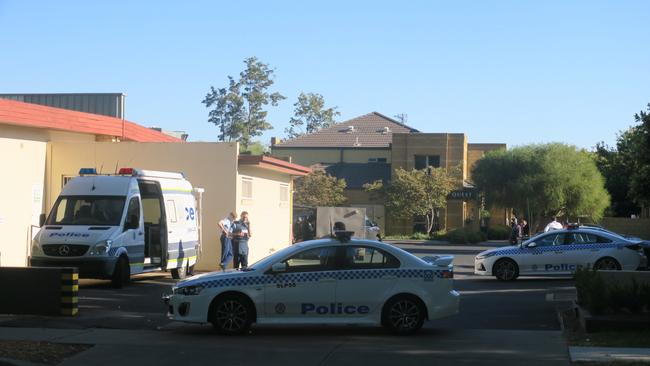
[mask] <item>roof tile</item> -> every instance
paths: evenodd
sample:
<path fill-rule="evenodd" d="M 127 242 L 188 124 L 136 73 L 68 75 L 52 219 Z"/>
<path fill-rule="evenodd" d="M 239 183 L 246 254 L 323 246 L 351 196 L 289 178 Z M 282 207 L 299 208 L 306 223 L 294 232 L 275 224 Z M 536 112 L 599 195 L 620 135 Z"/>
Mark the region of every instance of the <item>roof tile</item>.
<path fill-rule="evenodd" d="M 373 112 L 334 125 L 311 134 L 302 135 L 294 139 L 281 142 L 273 146 L 279 148 L 290 147 L 388 147 L 392 141 L 392 133 L 410 133 L 419 131 L 377 112 Z M 348 128 L 353 125 L 353 129 Z"/>

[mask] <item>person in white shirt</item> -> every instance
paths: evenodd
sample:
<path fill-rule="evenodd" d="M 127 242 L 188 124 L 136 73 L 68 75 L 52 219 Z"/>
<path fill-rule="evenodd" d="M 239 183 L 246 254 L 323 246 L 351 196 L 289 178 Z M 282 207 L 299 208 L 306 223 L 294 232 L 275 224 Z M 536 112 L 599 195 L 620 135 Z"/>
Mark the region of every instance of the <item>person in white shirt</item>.
<path fill-rule="evenodd" d="M 232 228 L 233 222 L 237 219 L 237 215 L 235 212 L 231 212 L 227 217 L 221 220 L 218 224 L 222 231 L 220 239 L 222 252 L 220 266 L 222 270 L 225 270 L 228 264 L 233 257 L 232 242 Z"/>
<path fill-rule="evenodd" d="M 563 225 L 559 222 L 558 222 L 556 217 L 553 217 L 553 221 L 551 222 L 545 227 L 544 232 L 547 232 L 553 230 L 559 230 L 563 229 Z"/>

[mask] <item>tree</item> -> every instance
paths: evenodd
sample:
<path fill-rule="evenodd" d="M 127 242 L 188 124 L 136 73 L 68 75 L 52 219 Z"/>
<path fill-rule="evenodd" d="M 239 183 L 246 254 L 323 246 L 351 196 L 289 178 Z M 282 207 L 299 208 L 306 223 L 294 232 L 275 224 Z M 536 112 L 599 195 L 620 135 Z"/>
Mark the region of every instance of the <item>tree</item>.
<path fill-rule="evenodd" d="M 294 105 L 294 115 L 290 120 L 290 127 L 286 128 L 285 131 L 290 139 L 295 138 L 304 134 L 309 134 L 330 126 L 335 123 L 334 117 L 340 115 L 336 107 L 324 108 L 325 102 L 323 96 L 315 93 L 303 93 L 302 91 L 298 97 L 298 101 Z"/>
<path fill-rule="evenodd" d="M 640 124 L 632 127 L 618 137 L 617 147 L 622 163 L 627 167 L 630 174 L 629 178 L 630 182 L 630 197 L 638 204 L 646 206 L 650 203 L 650 102 L 647 106 L 647 111 L 641 111 L 635 115 L 635 122 Z"/>
<path fill-rule="evenodd" d="M 386 207 L 394 217 L 411 219 L 415 216 L 425 216 L 427 224 L 427 232 L 431 232 L 434 224 L 434 219 L 438 210 L 446 207 L 448 196 L 458 181 L 454 172 L 448 172 L 445 168 L 430 168 L 419 170 L 406 170 L 402 168 L 395 170 L 391 181 L 388 185 L 384 185 L 381 180 L 364 185 L 365 190 L 373 194 L 378 194 L 384 198 Z"/>
<path fill-rule="evenodd" d="M 268 153 L 268 146 L 264 145 L 262 142 L 258 141 L 253 141 L 249 144 L 248 148 L 244 148 L 244 146 L 240 144 L 240 153 L 247 153 L 253 155 L 263 155 Z"/>
<path fill-rule="evenodd" d="M 247 149 L 253 137 L 259 136 L 265 131 L 274 127 L 266 120 L 268 112 L 263 108 L 267 105 L 277 106 L 278 102 L 286 98 L 277 92 L 271 93 L 267 90 L 273 85 L 274 70 L 269 68 L 268 64 L 263 63 L 255 57 L 251 57 L 244 60 L 246 67 L 240 74 L 239 80 L 235 80 L 232 76 L 228 76 L 229 82 L 228 87 L 216 89 L 212 87 L 202 102 L 207 108 L 211 108 L 208 121 L 218 126 L 220 131 L 219 141 L 239 141 Z"/>
<path fill-rule="evenodd" d="M 634 115 L 635 121 L 640 124 L 631 127 L 617 136 L 616 148 L 610 148 L 601 142 L 596 145 L 595 152 L 597 166 L 605 178 L 605 186 L 612 196 L 611 213 L 617 216 L 628 217 L 632 214 L 638 214 L 640 210 L 640 205 L 650 205 L 650 153 L 650 104 L 648 104 L 647 111 L 642 111 Z"/>
<path fill-rule="evenodd" d="M 499 150 L 490 152 L 476 163 L 472 171 L 472 178 L 477 187 L 485 196 L 487 205 L 513 208 L 518 212 L 532 212 L 534 227 L 540 226 L 542 218 L 562 214 L 575 218 L 586 217 L 595 221 L 599 220 L 608 206 L 610 197 L 604 187 L 604 180 L 597 168 L 593 156 L 587 152 L 566 144 L 552 143 L 541 145 L 527 145 L 508 150 Z"/>
<path fill-rule="evenodd" d="M 316 170 L 296 180 L 294 199 L 294 203 L 313 207 L 322 206 L 337 206 L 345 202 L 346 198 L 343 194 L 346 184 L 345 179 L 338 179 L 319 170 Z"/>
<path fill-rule="evenodd" d="M 630 196 L 630 177 L 633 173 L 628 165 L 622 160 L 622 154 L 618 152 L 616 148 L 612 148 L 601 142 L 596 144 L 594 154 L 597 167 L 605 179 L 605 186 L 611 197 L 611 203 L 607 215 L 619 217 L 630 217 L 630 215 L 639 213 L 640 209 L 639 207 Z"/>

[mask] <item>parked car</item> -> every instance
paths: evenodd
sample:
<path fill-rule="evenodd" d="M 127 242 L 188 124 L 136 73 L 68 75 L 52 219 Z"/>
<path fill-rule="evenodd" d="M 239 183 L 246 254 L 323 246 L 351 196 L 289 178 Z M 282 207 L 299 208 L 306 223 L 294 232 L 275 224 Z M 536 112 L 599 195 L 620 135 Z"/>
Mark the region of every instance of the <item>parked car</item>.
<path fill-rule="evenodd" d="M 453 289 L 453 256 L 430 257 L 424 260 L 396 247 L 377 241 L 349 238 L 350 232 L 345 236 L 301 242 L 277 252 L 242 270 L 206 273 L 181 281 L 172 288 L 172 294 L 163 297 L 168 307 L 168 317 L 173 320 L 196 323 L 210 322 L 222 334 L 236 334 L 245 332 L 252 323 L 265 324 L 346 324 L 382 325 L 397 333 L 413 333 L 420 329 L 426 319 L 432 320 L 456 314 L 459 308 L 459 293 Z"/>
<path fill-rule="evenodd" d="M 647 260 L 643 252 L 643 243 L 639 241 L 632 241 L 624 238 L 619 235 L 592 228 L 574 228 L 576 229 L 556 230 L 540 234 L 518 245 L 492 249 L 479 253 L 475 258 L 475 275 L 495 276 L 499 280 L 513 280 L 522 275 L 541 275 L 560 274 L 565 275 L 573 273 L 579 268 L 593 268 L 605 270 L 633 270 L 646 266 Z"/>

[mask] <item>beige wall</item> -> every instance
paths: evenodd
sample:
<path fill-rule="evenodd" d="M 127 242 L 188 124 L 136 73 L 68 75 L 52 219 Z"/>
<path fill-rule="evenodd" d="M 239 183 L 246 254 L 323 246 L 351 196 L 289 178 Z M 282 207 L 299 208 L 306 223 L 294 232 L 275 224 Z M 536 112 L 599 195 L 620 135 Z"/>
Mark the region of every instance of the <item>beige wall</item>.
<path fill-rule="evenodd" d="M 197 270 L 217 269 L 220 255 L 219 233 L 216 223 L 236 207 L 237 147 L 237 143 L 147 143 L 125 142 L 117 143 L 101 142 L 83 143 L 51 142 L 48 151 L 48 175 L 46 179 L 48 212 L 61 190 L 62 177 L 67 175 L 76 176 L 80 167 L 94 167 L 98 169 L 103 165 L 103 173 L 114 171 L 115 167 L 131 167 L 154 170 L 183 172 L 194 187 L 200 187 L 205 189 L 203 196 L 203 215 L 202 256 L 197 265 Z"/>
<path fill-rule="evenodd" d="M 44 171 L 46 155 L 46 143 L 13 138 L 0 138 L 0 171 L 4 172 L 0 192 L 0 246 L 0 266 L 26 266 L 28 253 L 31 242 L 31 226 L 39 224 L 39 216 L 43 207 L 42 199 L 44 179 Z M 4 128 L 0 131 L 0 135 L 6 135 Z"/>
<path fill-rule="evenodd" d="M 467 150 L 467 176 L 471 181 L 471 171 L 478 160 L 485 156 L 486 153 L 490 151 L 502 149 L 505 150 L 506 148 L 506 144 L 475 144 L 469 143 Z"/>
<path fill-rule="evenodd" d="M 414 155 L 439 155 L 442 168 L 453 168 L 459 165 L 466 169 L 466 150 L 467 140 L 465 134 L 429 133 L 417 133 L 415 134 L 393 134 L 392 155 L 392 164 L 394 169 L 401 167 L 405 169 L 413 169 L 415 164 Z"/>
<path fill-rule="evenodd" d="M 239 170 L 237 189 L 238 193 L 237 208 L 238 215 L 243 211 L 248 211 L 251 224 L 252 237 L 249 242 L 249 263 L 251 264 L 256 261 L 279 249 L 283 248 L 291 244 L 291 214 L 292 206 L 291 202 L 292 190 L 290 175 L 273 171 L 256 166 L 240 165 Z M 252 199 L 241 198 L 241 177 L 252 178 Z M 287 184 L 289 189 L 288 202 L 280 203 L 280 184 Z"/>
<path fill-rule="evenodd" d="M 389 149 L 369 149 L 364 148 L 346 149 L 333 148 L 329 149 L 309 148 L 286 148 L 272 147 L 272 156 L 280 158 L 286 158 L 291 157 L 293 163 L 299 164 L 305 166 L 310 166 L 314 164 L 325 163 L 330 164 L 342 162 L 351 163 L 367 163 L 369 158 L 386 158 L 389 164 L 391 160 L 391 154 Z"/>
<path fill-rule="evenodd" d="M 15 179 L 4 179 L 0 191 L 0 237 L 4 238 L 0 244 L 0 266 L 26 266 L 31 244 L 31 235 L 36 233 L 37 229 L 31 227 L 38 225 L 39 216 L 43 209 L 45 199 L 44 194 L 44 186 L 46 170 L 46 142 L 55 140 L 62 141 L 95 141 L 95 135 L 55 131 L 20 126 L 0 125 L 0 157 L 0 168 L 4 172 L 14 172 L 9 175 Z"/>

